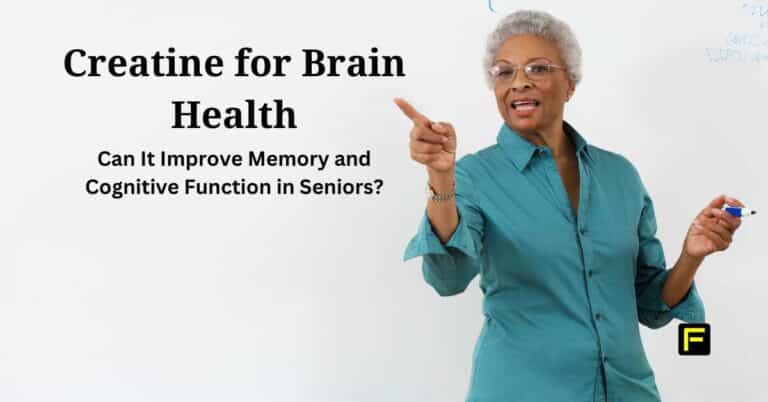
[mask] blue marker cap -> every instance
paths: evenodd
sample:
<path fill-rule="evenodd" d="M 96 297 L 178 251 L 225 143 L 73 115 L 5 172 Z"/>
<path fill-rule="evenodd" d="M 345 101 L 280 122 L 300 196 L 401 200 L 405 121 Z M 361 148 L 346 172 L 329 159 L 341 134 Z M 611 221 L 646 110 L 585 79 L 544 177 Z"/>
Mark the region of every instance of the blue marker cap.
<path fill-rule="evenodd" d="M 756 210 L 751 209 L 744 207 L 738 207 L 726 205 L 723 209 L 728 212 L 732 215 L 736 217 L 743 217 L 752 215 L 756 214 Z"/>

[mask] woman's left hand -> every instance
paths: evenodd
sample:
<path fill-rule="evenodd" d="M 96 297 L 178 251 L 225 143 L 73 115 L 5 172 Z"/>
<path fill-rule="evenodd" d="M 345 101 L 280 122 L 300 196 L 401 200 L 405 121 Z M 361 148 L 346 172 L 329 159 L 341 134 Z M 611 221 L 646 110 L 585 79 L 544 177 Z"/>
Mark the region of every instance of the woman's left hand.
<path fill-rule="evenodd" d="M 744 207 L 743 203 L 736 199 L 724 195 L 720 195 L 711 201 L 697 216 L 689 229 L 684 242 L 683 252 L 687 255 L 696 258 L 702 258 L 716 251 L 721 251 L 727 249 L 731 243 L 735 230 L 741 225 L 741 218 L 736 217 L 721 209 L 725 203 L 731 206 L 735 206 Z"/>

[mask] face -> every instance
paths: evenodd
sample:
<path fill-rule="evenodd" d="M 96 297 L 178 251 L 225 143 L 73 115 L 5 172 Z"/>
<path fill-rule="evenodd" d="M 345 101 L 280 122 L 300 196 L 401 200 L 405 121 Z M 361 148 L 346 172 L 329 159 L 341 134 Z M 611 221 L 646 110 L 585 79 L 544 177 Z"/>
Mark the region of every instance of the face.
<path fill-rule="evenodd" d="M 512 65 L 520 68 L 512 79 L 501 81 L 497 80 L 494 84 L 494 91 L 499 111 L 502 117 L 511 128 L 518 132 L 530 134 L 555 128 L 555 124 L 561 124 L 565 102 L 569 99 L 574 90 L 574 86 L 566 70 L 555 69 L 548 73 L 544 79 L 533 80 L 527 77 L 522 69 L 524 65 L 533 62 L 565 66 L 554 43 L 548 39 L 526 34 L 512 36 L 502 44 L 496 53 L 493 65 Z M 521 98 L 529 98 L 539 102 L 535 107 L 513 105 L 513 101 Z"/>

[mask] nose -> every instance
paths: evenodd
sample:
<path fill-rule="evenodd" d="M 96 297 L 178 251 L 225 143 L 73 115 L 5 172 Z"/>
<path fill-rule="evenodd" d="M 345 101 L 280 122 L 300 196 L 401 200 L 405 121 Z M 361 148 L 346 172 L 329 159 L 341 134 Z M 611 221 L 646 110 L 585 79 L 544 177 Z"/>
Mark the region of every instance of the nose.
<path fill-rule="evenodd" d="M 513 90 L 518 91 L 524 88 L 531 88 L 532 86 L 525 73 L 521 69 L 515 73 L 515 75 L 511 84 Z"/>
<path fill-rule="evenodd" d="M 532 87 L 532 86 L 528 81 L 524 80 L 515 80 L 512 84 L 512 89 L 515 91 L 519 91 L 522 89 L 528 89 Z"/>

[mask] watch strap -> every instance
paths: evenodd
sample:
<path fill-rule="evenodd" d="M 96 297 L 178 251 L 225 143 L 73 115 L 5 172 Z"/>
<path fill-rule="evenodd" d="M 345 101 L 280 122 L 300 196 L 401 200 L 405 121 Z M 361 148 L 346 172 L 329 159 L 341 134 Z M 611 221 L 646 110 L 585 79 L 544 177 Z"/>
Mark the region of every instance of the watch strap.
<path fill-rule="evenodd" d="M 439 193 L 435 191 L 431 184 L 427 180 L 427 185 L 429 190 L 430 196 L 432 200 L 437 202 L 446 201 L 451 199 L 455 197 L 455 181 L 453 184 L 454 189 L 449 193 Z"/>

